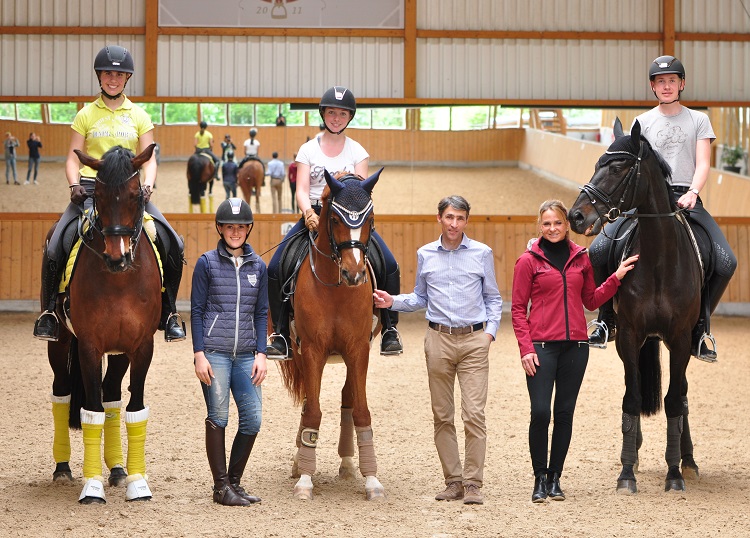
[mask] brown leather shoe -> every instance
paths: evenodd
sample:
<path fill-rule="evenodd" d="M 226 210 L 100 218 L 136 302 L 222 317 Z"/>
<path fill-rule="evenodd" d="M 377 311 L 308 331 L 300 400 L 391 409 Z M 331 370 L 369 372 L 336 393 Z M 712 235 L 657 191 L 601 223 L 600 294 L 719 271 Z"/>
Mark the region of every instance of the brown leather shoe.
<path fill-rule="evenodd" d="M 464 496 L 464 490 L 461 482 L 455 481 L 448 484 L 444 490 L 436 495 L 435 499 L 439 501 L 444 500 L 461 500 Z"/>
<path fill-rule="evenodd" d="M 479 486 L 473 484 L 469 484 L 464 488 L 463 499 L 463 504 L 483 504 L 483 496 Z"/>

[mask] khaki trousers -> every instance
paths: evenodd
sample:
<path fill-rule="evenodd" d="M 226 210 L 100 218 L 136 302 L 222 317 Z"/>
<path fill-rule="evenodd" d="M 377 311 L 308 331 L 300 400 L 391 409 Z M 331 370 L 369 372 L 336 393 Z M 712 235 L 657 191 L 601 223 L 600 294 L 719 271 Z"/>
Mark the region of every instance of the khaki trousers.
<path fill-rule="evenodd" d="M 483 483 L 483 471 L 486 449 L 485 405 L 487 400 L 489 363 L 488 356 L 490 340 L 483 330 L 464 335 L 452 335 L 428 329 L 425 339 L 425 353 L 434 423 L 434 439 L 443 470 L 446 485 L 458 481 L 466 485 L 472 484 L 481 487 Z M 461 394 L 461 417 L 464 423 L 465 439 L 465 463 L 462 470 L 454 422 L 455 409 L 454 400 L 454 384 L 457 376 Z"/>
<path fill-rule="evenodd" d="M 271 187 L 272 201 L 273 213 L 280 213 L 282 210 L 281 198 L 283 182 L 283 179 L 271 178 Z"/>

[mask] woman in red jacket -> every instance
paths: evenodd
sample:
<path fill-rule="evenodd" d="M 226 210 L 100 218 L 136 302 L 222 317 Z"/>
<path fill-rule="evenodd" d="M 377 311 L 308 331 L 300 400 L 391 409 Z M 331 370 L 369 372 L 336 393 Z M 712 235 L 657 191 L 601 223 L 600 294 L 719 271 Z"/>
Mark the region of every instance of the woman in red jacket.
<path fill-rule="evenodd" d="M 512 298 L 512 324 L 519 344 L 522 366 L 525 372 L 531 404 L 531 420 L 529 430 L 529 445 L 535 479 L 532 502 L 544 502 L 547 497 L 556 500 L 565 500 L 559 481 L 570 442 L 575 405 L 587 364 L 589 352 L 584 306 L 593 311 L 616 293 L 622 279 L 633 267 L 639 256 L 632 256 L 623 261 L 615 273 L 597 288 L 595 284 L 591 265 L 586 249 L 570 241 L 566 207 L 558 200 L 548 200 L 539 207 L 540 238 L 530 242 L 527 250 L 517 260 L 514 271 Z M 550 409 L 553 387 L 555 392 L 553 433 L 548 465 L 548 432 L 551 414 Z"/>

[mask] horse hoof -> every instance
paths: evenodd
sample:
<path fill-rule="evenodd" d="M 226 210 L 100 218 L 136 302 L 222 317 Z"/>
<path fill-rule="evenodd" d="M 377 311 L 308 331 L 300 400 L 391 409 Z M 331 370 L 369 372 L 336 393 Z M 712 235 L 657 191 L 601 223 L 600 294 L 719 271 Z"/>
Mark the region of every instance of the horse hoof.
<path fill-rule="evenodd" d="M 73 477 L 68 462 L 63 462 L 58 464 L 57 462 L 55 470 L 53 473 L 53 482 L 73 482 Z"/>
<path fill-rule="evenodd" d="M 617 485 L 617 493 L 624 495 L 633 495 L 637 493 L 636 481 L 627 479 L 625 480 L 618 480 Z"/>
<path fill-rule="evenodd" d="M 128 476 L 126 472 L 123 467 L 119 466 L 115 466 L 110 470 L 110 474 L 108 478 L 108 482 L 110 486 L 115 487 L 120 487 L 125 485 L 127 480 Z"/>
<path fill-rule="evenodd" d="M 683 466 L 681 467 L 681 471 L 684 479 L 694 481 L 699 481 L 700 479 L 699 470 L 697 466 L 693 467 Z"/>
<path fill-rule="evenodd" d="M 385 491 L 382 485 L 375 476 L 367 476 L 365 485 L 366 499 L 369 501 L 385 500 Z"/>
<path fill-rule="evenodd" d="M 106 502 L 104 491 L 103 479 L 100 475 L 87 479 L 87 480 L 79 497 L 79 503 L 84 504 L 105 504 Z"/>
<path fill-rule="evenodd" d="M 665 482 L 665 492 L 683 492 L 686 490 L 685 483 L 683 479 L 666 479 Z"/>
<path fill-rule="evenodd" d="M 134 474 L 134 475 L 127 477 L 126 501 L 142 501 L 149 500 L 153 497 L 151 491 L 145 478 L 140 474 Z"/>
<path fill-rule="evenodd" d="M 352 480 L 356 478 L 356 471 L 357 469 L 352 457 L 343 457 L 339 470 L 339 478 L 343 480 Z"/>
<path fill-rule="evenodd" d="M 296 499 L 301 500 L 313 500 L 313 486 L 310 475 L 302 475 L 298 481 L 294 488 L 293 494 Z"/>

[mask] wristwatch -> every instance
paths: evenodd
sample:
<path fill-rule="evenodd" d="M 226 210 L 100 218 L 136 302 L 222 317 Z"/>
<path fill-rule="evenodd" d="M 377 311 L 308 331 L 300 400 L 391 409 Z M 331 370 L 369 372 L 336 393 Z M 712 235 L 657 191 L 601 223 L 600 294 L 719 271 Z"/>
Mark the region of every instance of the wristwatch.
<path fill-rule="evenodd" d="M 693 193 L 697 196 L 698 196 L 700 191 L 699 190 L 695 188 L 692 188 L 688 190 Z"/>

